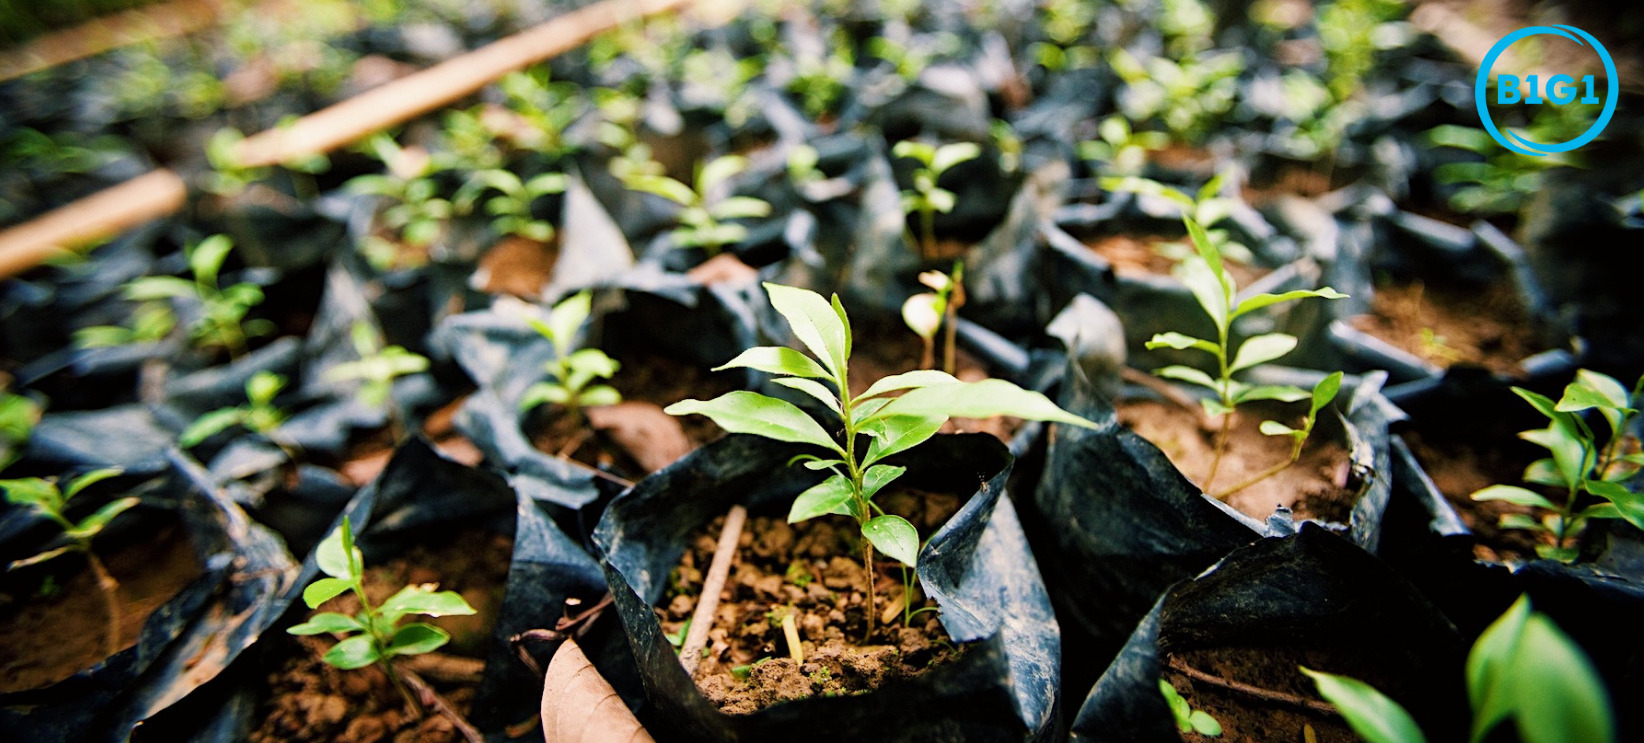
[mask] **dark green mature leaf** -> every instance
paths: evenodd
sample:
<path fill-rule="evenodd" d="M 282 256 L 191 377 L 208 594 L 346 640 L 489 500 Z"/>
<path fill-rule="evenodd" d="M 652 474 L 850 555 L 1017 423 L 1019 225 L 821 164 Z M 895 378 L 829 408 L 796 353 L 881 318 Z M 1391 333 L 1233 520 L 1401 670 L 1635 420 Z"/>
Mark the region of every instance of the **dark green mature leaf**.
<path fill-rule="evenodd" d="M 848 333 L 838 311 L 817 292 L 767 282 L 763 284 L 769 296 L 772 305 L 788 322 L 794 334 L 823 364 L 837 378 L 843 374 L 849 346 Z"/>
<path fill-rule="evenodd" d="M 788 515 L 788 524 L 796 523 L 827 514 L 854 516 L 852 509 L 853 494 L 850 480 L 843 475 L 835 474 L 822 482 L 802 492 L 795 498 Z"/>
<path fill-rule="evenodd" d="M 1413 717 L 1399 704 L 1364 682 L 1344 676 L 1314 671 L 1301 666 L 1302 672 L 1314 679 L 1321 697 L 1334 705 L 1356 734 L 1367 743 L 1425 743 L 1426 739 Z"/>
<path fill-rule="evenodd" d="M 1249 297 L 1238 303 L 1232 314 L 1233 319 L 1247 314 L 1277 304 L 1307 298 L 1340 299 L 1349 297 L 1327 286 L 1317 290 L 1296 290 L 1275 294 L 1261 294 Z"/>
<path fill-rule="evenodd" d="M 854 399 L 862 400 L 893 391 L 923 387 L 940 384 L 957 384 L 961 381 L 944 371 L 936 370 L 916 370 L 904 373 L 889 375 L 876 381 L 864 392 Z"/>
<path fill-rule="evenodd" d="M 475 611 L 460 594 L 453 591 L 435 591 L 430 584 L 407 585 L 384 602 L 378 609 L 387 622 L 392 623 L 409 614 L 420 614 L 434 617 L 474 615 Z"/>
<path fill-rule="evenodd" d="M 1465 674 L 1470 705 L 1474 712 L 1473 737 L 1475 741 L 1486 731 L 1502 720 L 1510 711 L 1504 687 L 1512 668 L 1517 647 L 1531 612 L 1528 596 L 1522 596 L 1482 633 L 1470 651 L 1466 663 Z"/>
<path fill-rule="evenodd" d="M 885 458 L 912 448 L 932 437 L 947 420 L 946 416 L 895 416 L 878 420 L 868 425 L 870 431 L 879 434 L 873 438 L 862 465 L 866 467 Z"/>
<path fill-rule="evenodd" d="M 814 419 L 790 403 L 749 391 L 734 391 L 709 401 L 687 400 L 668 406 L 664 411 L 672 415 L 703 414 L 728 432 L 754 434 L 782 441 L 811 444 L 842 453 L 844 449 L 831 438 Z"/>
<path fill-rule="evenodd" d="M 1528 506 L 1551 509 L 1556 509 L 1555 505 L 1544 496 L 1521 487 L 1506 485 L 1493 485 L 1472 493 L 1471 498 L 1476 501 L 1502 501 L 1524 506 Z"/>
<path fill-rule="evenodd" d="M 1011 416 L 1024 419 L 1063 423 L 1088 428 L 1096 428 L 1095 424 L 1061 409 L 1041 393 L 1023 389 L 1012 383 L 1001 379 L 988 379 L 973 383 L 943 384 L 914 389 L 895 399 L 875 414 L 876 418 L 895 416 L 986 418 L 998 416 Z"/>
<path fill-rule="evenodd" d="M 1299 341 L 1293 336 L 1282 333 L 1271 333 L 1250 337 L 1241 344 L 1230 368 L 1230 372 L 1235 372 L 1250 368 L 1280 358 L 1295 348 Z"/>
<path fill-rule="evenodd" d="M 327 601 L 351 589 L 353 585 L 352 581 L 344 579 L 327 577 L 319 579 L 305 588 L 303 594 L 305 604 L 311 609 L 316 608 Z"/>
<path fill-rule="evenodd" d="M 881 515 L 862 525 L 862 533 L 875 547 L 885 554 L 911 567 L 917 567 L 917 556 L 919 548 L 919 537 L 916 529 L 904 518 L 894 515 Z"/>
<path fill-rule="evenodd" d="M 335 667 L 345 670 L 351 670 L 366 667 L 382 659 L 369 637 L 363 634 L 346 638 L 335 645 L 322 657 L 325 662 Z"/>
<path fill-rule="evenodd" d="M 360 621 L 353 617 L 344 614 L 333 612 L 321 612 L 313 615 L 305 622 L 291 627 L 286 631 L 290 634 L 301 636 L 334 633 L 346 633 L 362 631 L 366 628 Z"/>
<path fill-rule="evenodd" d="M 738 353 L 737 357 L 713 368 L 713 371 L 722 371 L 728 368 L 748 368 L 773 375 L 806 376 L 815 380 L 830 380 L 834 377 L 817 362 L 803 353 L 778 345 L 761 345 Z"/>
<path fill-rule="evenodd" d="M 402 656 L 422 654 L 435 650 L 449 642 L 450 636 L 446 631 L 427 623 L 412 623 L 398 628 L 385 649 L 388 656 Z"/>

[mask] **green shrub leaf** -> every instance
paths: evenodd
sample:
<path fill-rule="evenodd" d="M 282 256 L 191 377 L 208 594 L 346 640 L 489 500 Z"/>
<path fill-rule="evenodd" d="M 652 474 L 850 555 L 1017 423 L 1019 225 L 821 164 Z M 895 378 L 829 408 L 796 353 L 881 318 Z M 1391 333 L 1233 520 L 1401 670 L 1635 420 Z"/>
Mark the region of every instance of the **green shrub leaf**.
<path fill-rule="evenodd" d="M 1322 697 L 1334 705 L 1356 734 L 1367 743 L 1425 743 L 1426 739 L 1416 722 L 1402 706 L 1366 683 L 1348 677 L 1315 671 L 1301 666 L 1302 672 L 1313 678 Z"/>
<path fill-rule="evenodd" d="M 702 414 L 708 417 L 728 432 L 753 434 L 782 441 L 820 446 L 844 454 L 843 450 L 816 421 L 793 404 L 750 391 L 734 391 L 709 401 L 687 400 L 668 406 L 664 411 L 672 415 Z"/>
<path fill-rule="evenodd" d="M 334 645 L 323 657 L 324 662 L 341 669 L 348 670 L 366 667 L 381 659 L 370 637 L 362 634 L 347 638 Z"/>
<path fill-rule="evenodd" d="M 875 518 L 862 525 L 862 533 L 875 547 L 885 554 L 911 567 L 916 567 L 919 542 L 917 530 L 904 518 L 894 515 L 884 515 Z"/>
<path fill-rule="evenodd" d="M 366 628 L 355 618 L 344 614 L 333 612 L 321 612 L 313 615 L 305 622 L 291 627 L 286 631 L 290 634 L 302 636 L 332 633 L 345 633 L 362 631 Z"/>
<path fill-rule="evenodd" d="M 389 656 L 417 655 L 433 651 L 449 642 L 450 636 L 446 631 L 426 623 L 411 623 L 398 628 L 385 649 Z"/>
<path fill-rule="evenodd" d="M 853 516 L 852 505 L 853 496 L 850 479 L 836 473 L 822 482 L 802 492 L 795 498 L 788 515 L 788 524 L 796 523 L 827 514 L 835 514 L 849 516 Z"/>
<path fill-rule="evenodd" d="M 819 379 L 831 379 L 832 375 L 814 360 L 800 352 L 786 347 L 765 346 L 748 349 L 724 364 L 714 368 L 713 372 L 733 368 L 749 368 L 769 374 L 777 374 Z"/>

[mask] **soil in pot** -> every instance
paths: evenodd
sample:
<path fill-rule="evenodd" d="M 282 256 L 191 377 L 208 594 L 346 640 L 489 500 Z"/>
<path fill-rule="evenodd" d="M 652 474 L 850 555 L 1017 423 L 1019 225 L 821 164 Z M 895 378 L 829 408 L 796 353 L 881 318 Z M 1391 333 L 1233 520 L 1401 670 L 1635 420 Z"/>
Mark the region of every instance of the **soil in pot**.
<path fill-rule="evenodd" d="M 1483 287 L 1417 282 L 1378 281 L 1372 301 L 1371 313 L 1350 319 L 1351 326 L 1442 368 L 1461 363 L 1482 366 L 1498 374 L 1519 375 L 1519 362 L 1546 347 L 1539 343 L 1525 308 L 1510 284 L 1502 281 Z"/>
<path fill-rule="evenodd" d="M 347 743 L 406 740 L 437 742 L 462 740 L 448 720 L 430 710 L 419 716 L 412 714 L 385 674 L 375 666 L 346 672 L 325 664 L 320 658 L 332 643 L 328 637 L 298 638 L 281 634 L 270 654 L 267 679 L 268 692 L 248 741 L 256 743 L 337 741 Z M 442 590 L 455 590 L 477 610 L 476 615 L 412 619 L 429 622 L 451 633 L 451 642 L 436 652 L 400 660 L 400 665 L 419 674 L 461 714 L 466 714 L 480 681 L 488 640 L 502 602 L 513 539 L 486 531 L 469 528 L 442 545 L 414 547 L 396 559 L 366 567 L 365 587 L 370 600 L 380 603 L 408 584 L 435 583 Z M 346 593 L 315 611 L 358 612 L 358 600 Z"/>
<path fill-rule="evenodd" d="M 505 237 L 482 255 L 472 279 L 474 286 L 486 294 L 506 294 L 529 300 L 539 298 L 552 277 L 559 253 L 559 235 L 557 231 L 546 243 L 515 235 Z"/>
<path fill-rule="evenodd" d="M 874 607 L 867 607 L 867 577 L 861 563 L 861 536 L 853 520 L 839 516 L 822 517 L 791 525 L 775 515 L 749 518 L 711 628 L 705 655 L 694 676 L 700 689 L 723 713 L 744 715 L 782 702 L 819 695 L 832 696 L 865 693 L 889 681 L 915 676 L 963 652 L 955 647 L 937 619 L 934 602 L 924 597 L 911 573 L 915 615 L 904 625 L 903 571 L 899 563 L 875 554 Z M 724 521 L 720 517 L 694 533 L 657 611 L 665 633 L 683 639 Z M 960 498 L 950 494 L 903 491 L 875 498 L 886 511 L 907 517 L 926 536 L 936 531 L 960 506 Z M 804 649 L 802 663 L 794 663 L 782 627 L 782 616 L 791 612 Z M 869 611 L 873 612 L 873 633 L 867 636 Z"/>
<path fill-rule="evenodd" d="M 1526 530 L 1500 528 L 1499 523 L 1503 515 L 1514 513 L 1536 516 L 1534 508 L 1501 501 L 1475 501 L 1469 496 L 1474 492 L 1494 484 L 1509 484 L 1524 487 L 1537 487 L 1522 482 L 1522 476 L 1532 457 L 1517 456 L 1512 447 L 1493 446 L 1484 441 L 1459 439 L 1424 434 L 1418 430 L 1408 430 L 1402 435 L 1417 460 L 1439 490 L 1456 510 L 1475 538 L 1474 554 L 1478 559 L 1492 562 L 1536 560 L 1536 546 L 1543 543 L 1551 545 L 1551 537 Z M 1549 492 L 1549 497 L 1560 497 Z"/>
<path fill-rule="evenodd" d="M 1177 261 L 1160 252 L 1160 246 L 1172 243 L 1181 243 L 1186 239 L 1179 236 L 1151 234 L 1098 234 L 1082 237 L 1085 246 L 1109 262 L 1118 275 L 1131 277 L 1145 275 L 1171 276 Z M 1267 274 L 1270 270 L 1228 260 L 1224 264 L 1239 286 L 1246 286 Z"/>
<path fill-rule="evenodd" d="M 331 467 L 357 486 L 362 486 L 376 479 L 389 462 L 398 444 L 392 431 L 385 427 L 355 437 L 340 461 L 320 461 L 316 463 Z M 470 466 L 477 466 L 483 459 L 483 453 L 453 426 L 453 418 L 468 396 L 463 394 L 441 408 L 430 413 L 424 421 L 422 432 L 444 456 Z M 295 478 L 295 469 L 288 476 Z"/>
<path fill-rule="evenodd" d="M 0 665 L 0 694 L 45 687 L 104 661 L 109 618 L 104 596 L 91 569 L 82 557 L 68 554 L 43 565 L 48 570 L 30 581 L 8 582 L 0 593 L 0 646 L 10 649 Z M 190 538 L 175 522 L 156 530 L 152 539 L 116 547 L 98 544 L 98 555 L 119 585 L 116 596 L 120 606 L 119 649 L 134 647 L 149 616 L 181 592 L 203 572 Z"/>
<path fill-rule="evenodd" d="M 1299 405 L 1254 404 L 1241 407 L 1228 428 L 1229 437 L 1212 483 L 1204 482 L 1214 461 L 1219 425 L 1208 421 L 1199 409 L 1155 400 L 1128 400 L 1118 404 L 1119 422 L 1160 448 L 1177 468 L 1207 492 L 1218 493 L 1251 479 L 1266 470 L 1289 459 L 1291 439 L 1261 434 L 1258 427 L 1263 420 L 1276 420 L 1295 427 L 1300 423 Z M 1359 485 L 1353 482 L 1350 453 L 1343 445 L 1318 433 L 1310 437 L 1297 462 L 1276 474 L 1226 496 L 1223 502 L 1260 521 L 1269 517 L 1279 505 L 1290 508 L 1298 519 L 1307 518 L 1346 524 L 1359 497 Z"/>
<path fill-rule="evenodd" d="M 1182 733 L 1181 739 L 1190 743 L 1263 743 L 1306 740 L 1304 728 L 1311 727 L 1317 743 L 1355 743 L 1359 740 L 1340 718 L 1327 710 L 1327 705 L 1317 693 L 1314 682 L 1298 670 L 1298 666 L 1350 676 L 1386 690 L 1391 679 L 1375 677 L 1375 669 L 1364 664 L 1343 664 L 1344 654 L 1313 648 L 1263 647 L 1232 647 L 1186 651 L 1166 657 L 1163 676 L 1193 708 L 1210 714 L 1223 728 L 1222 737 L 1212 738 L 1192 732 Z"/>
<path fill-rule="evenodd" d="M 849 380 L 853 395 L 862 394 L 875 382 L 884 377 L 920 369 L 923 358 L 923 341 L 904 325 L 880 321 L 863 321 L 855 324 L 852 329 L 855 340 L 849 364 Z M 940 431 L 944 433 L 990 433 L 1008 444 L 1024 422 L 1008 416 L 986 419 L 953 418 Z M 956 349 L 954 376 L 965 382 L 981 381 L 991 376 L 983 361 L 961 347 Z M 936 368 L 942 367 L 945 330 L 939 331 L 935 350 Z"/>

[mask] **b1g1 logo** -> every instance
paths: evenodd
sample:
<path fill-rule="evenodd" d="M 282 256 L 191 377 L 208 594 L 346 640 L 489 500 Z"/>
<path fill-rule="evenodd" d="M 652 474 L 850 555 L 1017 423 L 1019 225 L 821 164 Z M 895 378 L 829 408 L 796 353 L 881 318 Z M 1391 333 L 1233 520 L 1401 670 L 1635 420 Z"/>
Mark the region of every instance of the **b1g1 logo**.
<path fill-rule="evenodd" d="M 1501 144 L 1514 152 L 1537 157 L 1574 150 L 1593 140 L 1606 127 L 1617 106 L 1619 84 L 1614 62 L 1604 46 L 1589 34 L 1575 27 L 1561 25 L 1525 27 L 1504 37 L 1491 48 L 1481 64 L 1475 86 L 1475 99 L 1483 126 Z M 1521 39 L 1542 34 L 1562 37 L 1593 49 L 1603 62 L 1608 83 L 1602 114 L 1582 135 L 1563 143 L 1540 143 L 1527 140 L 1512 131 L 1499 130 L 1490 116 L 1487 86 L 1493 64 L 1502 52 Z M 1503 73 L 1496 76 L 1496 105 L 1595 105 L 1601 102 L 1594 89 L 1594 75 L 1584 75 L 1579 81 L 1568 75 L 1556 74 L 1543 81 L 1539 75 L 1519 76 Z"/>

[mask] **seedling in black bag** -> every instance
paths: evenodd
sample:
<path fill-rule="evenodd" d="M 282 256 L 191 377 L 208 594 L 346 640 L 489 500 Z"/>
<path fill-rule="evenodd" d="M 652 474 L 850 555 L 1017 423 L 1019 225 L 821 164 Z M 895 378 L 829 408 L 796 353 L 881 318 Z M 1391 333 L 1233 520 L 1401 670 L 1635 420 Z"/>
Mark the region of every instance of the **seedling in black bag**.
<path fill-rule="evenodd" d="M 429 364 L 428 358 L 397 345 L 384 346 L 376 330 L 366 321 L 357 321 L 351 328 L 352 343 L 360 357 L 357 361 L 341 363 L 328 370 L 325 375 L 327 381 L 341 382 L 360 381 L 357 398 L 365 407 L 378 408 L 389 403 L 395 378 L 427 371 Z M 398 439 L 400 424 L 397 407 L 390 405 L 389 412 L 394 438 Z"/>
<path fill-rule="evenodd" d="M 39 402 L 30 397 L 0 390 L 0 472 L 22 457 L 22 450 L 42 416 L 43 408 Z"/>
<path fill-rule="evenodd" d="M 1209 714 L 1201 710 L 1194 710 L 1169 681 L 1160 678 L 1158 685 L 1161 693 L 1167 701 L 1179 731 L 1183 733 L 1192 732 L 1209 737 L 1220 737 L 1223 731 L 1219 723 Z"/>
<path fill-rule="evenodd" d="M 559 173 L 544 173 L 525 180 L 511 172 L 499 169 L 476 171 L 457 193 L 453 202 L 457 213 L 468 213 L 481 194 L 489 190 L 500 192 L 485 201 L 485 211 L 493 216 L 492 227 L 500 235 L 515 235 L 540 242 L 547 242 L 553 237 L 555 230 L 549 222 L 533 218 L 531 208 L 533 203 L 543 196 L 562 193 L 568 185 L 566 175 Z"/>
<path fill-rule="evenodd" d="M 92 548 L 92 540 L 118 516 L 138 504 L 137 497 L 125 497 L 112 500 L 78 522 L 66 516 L 70 500 L 93 484 L 120 474 L 120 469 L 98 469 L 71 479 L 66 488 L 60 490 L 56 479 L 30 478 L 0 481 L 0 488 L 5 491 L 7 502 L 15 506 L 32 508 L 62 528 L 62 545 L 10 563 L 7 569 L 12 570 L 42 563 L 68 553 L 78 553 L 83 555 L 97 580 L 106 607 L 107 621 L 104 650 L 106 655 L 112 655 L 119 650 L 122 613 L 117 595 L 118 583 Z"/>
<path fill-rule="evenodd" d="M 125 286 L 125 298 L 145 303 L 134 315 L 134 327 L 101 326 L 85 329 L 76 334 L 81 346 L 117 345 L 158 339 L 165 336 L 177 322 L 177 314 L 167 303 L 176 300 L 188 300 L 198 303 L 198 313 L 187 329 L 190 342 L 197 348 L 226 350 L 232 358 L 239 358 L 247 349 L 247 340 L 274 331 L 273 323 L 263 319 L 246 320 L 249 310 L 263 301 L 264 295 L 260 287 L 245 281 L 226 287 L 219 287 L 219 274 L 234 243 L 225 235 L 214 235 L 186 249 L 192 280 L 171 276 L 147 276 L 136 279 Z"/>
<path fill-rule="evenodd" d="M 1465 672 L 1468 696 L 1473 715 L 1469 742 L 1479 743 L 1511 717 L 1519 739 L 1527 743 L 1608 743 L 1614 740 L 1614 723 L 1604 685 L 1582 650 L 1546 615 L 1533 611 L 1527 598 L 1522 596 L 1478 638 L 1468 655 Z M 1304 668 L 1300 669 L 1314 679 L 1321 696 L 1334 705 L 1353 730 L 1367 743 L 1426 743 L 1427 739 L 1412 716 L 1398 703 L 1363 681 Z"/>
<path fill-rule="evenodd" d="M 185 448 L 194 447 L 214 435 L 235 426 L 266 436 L 273 433 L 286 419 L 285 413 L 275 406 L 273 401 L 286 384 L 285 378 L 272 372 L 262 371 L 253 375 L 245 384 L 248 404 L 234 407 L 221 408 L 204 414 L 189 425 L 179 437 L 179 444 Z"/>
<path fill-rule="evenodd" d="M 923 340 L 923 353 L 920 369 L 934 369 L 935 336 L 939 330 L 946 326 L 943 369 L 948 375 L 956 372 L 956 313 L 964 302 L 963 274 L 964 266 L 962 260 L 956 262 L 950 275 L 936 271 L 928 271 L 920 274 L 919 281 L 934 291 L 914 295 L 904 302 L 901 312 L 905 324 Z"/>
<path fill-rule="evenodd" d="M 624 180 L 628 188 L 660 196 L 685 207 L 678 216 L 680 226 L 672 231 L 676 245 L 681 248 L 702 247 L 710 257 L 716 255 L 725 247 L 742 241 L 747 235 L 746 228 L 729 220 L 768 216 L 771 205 L 760 199 L 748 196 L 731 196 L 723 198 L 711 198 L 710 194 L 718 185 L 748 167 L 746 158 L 726 154 L 701 166 L 696 175 L 694 188 L 667 176 L 654 174 L 636 174 Z"/>
<path fill-rule="evenodd" d="M 556 357 L 544 365 L 551 380 L 539 382 L 527 389 L 520 403 L 521 410 L 529 410 L 543 404 L 559 404 L 568 416 L 580 421 L 583 408 L 591 406 L 613 405 L 621 402 L 621 395 L 615 388 L 604 384 L 590 384 L 594 379 L 610 379 L 620 367 L 618 362 L 598 348 L 571 349 L 576 335 L 591 313 L 591 293 L 584 291 L 563 300 L 550 311 L 546 320 L 531 317 L 527 320 L 537 332 L 552 343 Z"/>
<path fill-rule="evenodd" d="M 796 458 L 808 468 L 833 472 L 825 481 L 799 494 L 789 510 L 789 524 L 828 514 L 844 515 L 855 519 L 863 536 L 863 566 L 872 577 L 874 548 L 914 568 L 921 542 L 917 529 L 903 517 L 885 513 L 872 499 L 906 471 L 905 467 L 883 464 L 883 460 L 929 440 L 951 416 L 982 418 L 1004 415 L 1090 427 L 1092 423 L 1062 410 L 1043 395 L 995 378 L 967 384 L 942 371 L 921 370 L 883 377 L 858 396 L 850 395 L 848 367 L 852 344 L 849 320 L 836 295 L 831 302 L 808 290 L 765 283 L 771 302 L 812 356 L 784 347 L 758 347 L 747 350 L 717 369 L 749 368 L 776 376 L 773 381 L 813 397 L 831 412 L 826 428 L 795 405 L 751 391 L 734 391 L 709 401 L 685 400 L 665 408 L 670 415 L 704 414 L 728 432 L 754 434 L 781 441 L 805 444 L 825 450 L 824 455 L 806 454 Z M 867 618 L 869 634 L 874 623 L 873 582 L 870 577 Z M 836 440 L 829 429 L 842 431 Z"/>
<path fill-rule="evenodd" d="M 915 159 L 921 165 L 913 171 L 912 189 L 901 191 L 901 210 L 906 214 L 918 213 L 920 229 L 917 244 L 923 258 L 927 260 L 934 259 L 936 254 L 935 231 L 935 214 L 952 212 L 957 203 L 954 192 L 939 187 L 938 181 L 945 172 L 961 163 L 978 157 L 981 153 L 980 147 L 968 141 L 938 146 L 911 140 L 904 140 L 894 145 L 892 153 L 895 157 Z"/>
<path fill-rule="evenodd" d="M 386 173 L 359 175 L 344 184 L 352 192 L 382 197 L 386 205 L 380 216 L 382 225 L 404 245 L 425 250 L 440 236 L 454 212 L 452 202 L 440 195 L 440 188 L 433 175 L 440 169 L 434 157 L 401 148 L 388 134 L 378 134 L 367 140 L 365 149 L 386 165 Z M 360 250 L 373 265 L 381 270 L 418 265 L 424 258 L 408 258 L 403 250 L 389 239 L 370 234 L 361 243 Z"/>
<path fill-rule="evenodd" d="M 315 558 L 320 570 L 326 574 L 305 588 L 302 599 L 311 610 L 346 592 L 352 592 L 361 604 L 360 612 L 352 616 L 336 612 L 321 612 L 311 615 L 308 620 L 286 630 L 291 634 L 300 636 L 326 634 L 343 636 L 321 659 L 338 669 L 351 670 L 378 664 L 414 710 L 422 707 L 407 688 L 393 662 L 397 657 L 428 653 L 445 645 L 451 638 L 446 631 L 425 622 L 400 623 L 406 617 L 417 615 L 432 617 L 473 615 L 476 611 L 454 591 L 436 591 L 433 584 L 406 586 L 378 606 L 373 605 L 365 592 L 363 555 L 354 545 L 349 519 L 345 515 L 342 525 L 316 547 Z"/>
<path fill-rule="evenodd" d="M 1503 514 L 1499 524 L 1504 528 L 1530 530 L 1550 535 L 1553 545 L 1537 545 L 1538 556 L 1568 562 L 1577 558 L 1577 548 L 1570 542 L 1580 535 L 1590 518 L 1621 518 L 1644 530 L 1644 496 L 1631 491 L 1622 484 L 1644 467 L 1644 453 L 1636 452 L 1636 440 L 1629 434 L 1630 424 L 1638 413 L 1632 402 L 1644 388 L 1643 376 L 1630 392 L 1611 376 L 1581 369 L 1558 401 L 1516 386 L 1512 390 L 1550 420 L 1547 428 L 1521 432 L 1520 437 L 1548 450 L 1551 456 L 1534 461 L 1524 472 L 1525 482 L 1562 489 L 1565 497 L 1556 501 L 1527 488 L 1495 484 L 1471 494 L 1474 501 L 1502 501 L 1552 511 L 1540 521 L 1519 513 Z M 1603 443 L 1583 415 L 1593 409 L 1610 429 Z M 1577 505 L 1584 493 L 1601 500 L 1583 508 Z"/>
<path fill-rule="evenodd" d="M 1346 297 L 1328 286 L 1317 290 L 1295 290 L 1278 294 L 1260 294 L 1238 300 L 1236 283 L 1223 264 L 1222 257 L 1202 227 L 1191 216 L 1182 216 L 1197 254 L 1184 259 L 1176 268 L 1176 277 L 1186 285 L 1217 329 L 1216 341 L 1201 339 L 1176 332 L 1159 333 L 1146 343 L 1147 348 L 1195 349 L 1211 355 L 1217 360 L 1217 377 L 1195 368 L 1175 364 L 1155 370 L 1154 374 L 1210 389 L 1216 396 L 1200 399 L 1206 414 L 1223 417 L 1211 466 L 1200 487 L 1220 499 L 1276 474 L 1295 462 L 1312 429 L 1317 413 L 1335 397 L 1342 376 L 1338 373 L 1323 378 L 1311 392 L 1289 385 L 1252 385 L 1233 379 L 1237 373 L 1280 358 L 1298 345 L 1296 337 L 1282 333 L 1261 334 L 1244 340 L 1234 352 L 1230 340 L 1232 322 L 1245 314 L 1281 303 L 1312 297 L 1335 299 Z M 1232 488 L 1220 491 L 1212 490 L 1218 468 L 1226 447 L 1232 416 L 1239 405 L 1260 400 L 1291 402 L 1313 400 L 1304 427 L 1298 430 L 1269 420 L 1260 427 L 1263 434 L 1291 436 L 1295 442 L 1290 460 Z"/>

